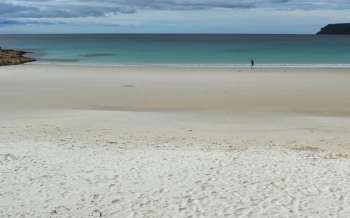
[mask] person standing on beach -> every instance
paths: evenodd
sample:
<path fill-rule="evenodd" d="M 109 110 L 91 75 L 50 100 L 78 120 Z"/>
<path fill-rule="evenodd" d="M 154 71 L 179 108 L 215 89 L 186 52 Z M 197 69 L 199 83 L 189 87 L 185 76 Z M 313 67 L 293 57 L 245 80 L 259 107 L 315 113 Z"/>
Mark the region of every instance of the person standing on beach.
<path fill-rule="evenodd" d="M 255 63 L 254 59 L 251 59 L 251 70 L 253 70 L 255 65 Z"/>

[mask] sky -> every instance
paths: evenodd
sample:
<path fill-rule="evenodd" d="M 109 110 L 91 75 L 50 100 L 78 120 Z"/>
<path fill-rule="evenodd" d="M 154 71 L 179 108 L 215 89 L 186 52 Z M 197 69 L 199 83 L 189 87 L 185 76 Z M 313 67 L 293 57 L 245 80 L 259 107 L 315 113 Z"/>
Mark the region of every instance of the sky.
<path fill-rule="evenodd" d="M 339 23 L 350 22 L 350 0 L 0 0 L 0 34 L 23 33 L 284 33 L 311 34 L 316 32 L 323 26 L 329 23 Z"/>

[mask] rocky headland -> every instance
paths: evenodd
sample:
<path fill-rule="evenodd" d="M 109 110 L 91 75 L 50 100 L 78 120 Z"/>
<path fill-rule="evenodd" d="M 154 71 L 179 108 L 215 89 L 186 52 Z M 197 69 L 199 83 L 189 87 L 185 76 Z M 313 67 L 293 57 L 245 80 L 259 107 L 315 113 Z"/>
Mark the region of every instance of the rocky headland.
<path fill-rule="evenodd" d="M 0 66 L 13 65 L 23 64 L 26 63 L 36 61 L 36 59 L 24 56 L 28 53 L 24 51 L 23 51 L 8 49 L 2 49 L 0 46 Z"/>
<path fill-rule="evenodd" d="M 321 29 L 317 34 L 320 35 L 328 35 L 326 34 L 333 35 L 350 35 L 350 23 L 343 23 L 339 24 L 329 24 Z"/>

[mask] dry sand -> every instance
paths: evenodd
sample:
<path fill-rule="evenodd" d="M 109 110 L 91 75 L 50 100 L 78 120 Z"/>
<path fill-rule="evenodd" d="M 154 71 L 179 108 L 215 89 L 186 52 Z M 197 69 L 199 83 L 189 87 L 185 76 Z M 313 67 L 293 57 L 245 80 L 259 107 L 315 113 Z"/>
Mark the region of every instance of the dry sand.
<path fill-rule="evenodd" d="M 259 69 L 254 72 L 244 69 L 216 69 L 126 68 L 35 65 L 0 67 L 0 217 L 339 217 L 350 217 L 350 69 Z"/>

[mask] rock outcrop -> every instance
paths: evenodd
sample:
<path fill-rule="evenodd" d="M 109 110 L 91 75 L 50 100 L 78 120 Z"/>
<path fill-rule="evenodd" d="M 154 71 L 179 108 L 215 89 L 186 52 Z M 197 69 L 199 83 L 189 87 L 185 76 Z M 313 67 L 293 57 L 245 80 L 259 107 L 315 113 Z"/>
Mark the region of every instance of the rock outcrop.
<path fill-rule="evenodd" d="M 0 48 L 0 66 L 11 65 L 15 65 L 22 64 L 30 62 L 37 61 L 33 58 L 27 57 L 24 55 L 28 53 L 27 52 L 15 50 L 9 50 L 1 49 L 1 46 Z"/>
<path fill-rule="evenodd" d="M 350 35 L 350 23 L 343 23 L 341 24 L 330 24 L 322 28 L 317 34 L 320 35 L 326 34 L 335 35 Z"/>

